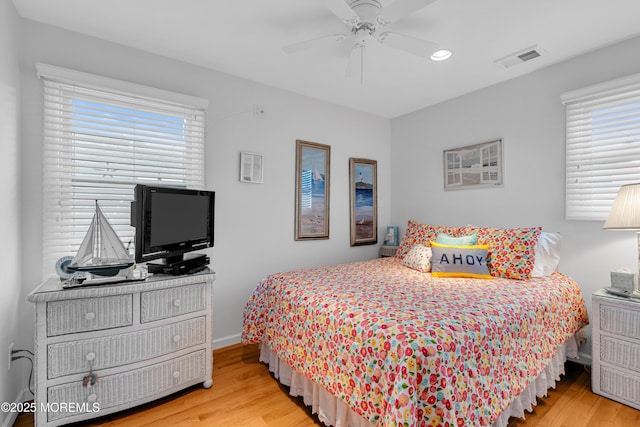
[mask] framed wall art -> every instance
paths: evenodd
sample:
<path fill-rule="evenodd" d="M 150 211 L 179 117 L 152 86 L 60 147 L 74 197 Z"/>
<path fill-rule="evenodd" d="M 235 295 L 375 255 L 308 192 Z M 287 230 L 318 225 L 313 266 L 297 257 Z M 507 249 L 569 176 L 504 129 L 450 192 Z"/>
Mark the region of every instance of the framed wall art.
<path fill-rule="evenodd" d="M 444 167 L 444 190 L 450 190 L 503 186 L 503 160 L 502 139 L 492 141 L 446 150 L 444 150 L 443 169 Z"/>
<path fill-rule="evenodd" d="M 350 242 L 351 246 L 373 244 L 377 244 L 377 161 L 364 159 L 349 158 L 350 194 Z"/>
<path fill-rule="evenodd" d="M 295 240 L 329 239 L 329 216 L 330 164 L 330 146 L 301 140 L 296 140 L 296 172 L 295 229 Z"/>
<path fill-rule="evenodd" d="M 257 153 L 241 152 L 240 155 L 240 182 L 257 183 L 263 183 L 263 156 Z"/>

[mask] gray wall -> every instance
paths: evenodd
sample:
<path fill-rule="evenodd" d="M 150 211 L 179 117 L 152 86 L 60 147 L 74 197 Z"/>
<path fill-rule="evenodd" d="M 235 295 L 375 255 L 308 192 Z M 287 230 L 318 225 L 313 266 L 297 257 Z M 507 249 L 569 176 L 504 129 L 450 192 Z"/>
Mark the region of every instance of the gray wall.
<path fill-rule="evenodd" d="M 2 241 L 0 248 L 0 260 L 2 260 L 2 288 L 0 302 L 0 402 L 13 402 L 27 397 L 22 394 L 27 387 L 27 376 L 28 360 L 13 361 L 10 372 L 8 368 L 9 346 L 15 342 L 15 348 L 33 348 L 32 340 L 20 340 L 25 326 L 20 324 L 20 311 L 23 307 L 24 293 L 21 284 L 21 272 L 20 199 L 20 185 L 19 166 L 20 160 L 19 113 L 20 96 L 19 87 L 18 58 L 16 52 L 18 16 L 11 1 L 0 1 L 0 87 L 0 234 Z M 0 411 L 0 425 L 7 426 L 11 424 L 14 417 L 9 413 Z"/>
<path fill-rule="evenodd" d="M 392 120 L 392 222 L 405 227 L 409 219 L 440 225 L 473 225 L 504 227 L 543 226 L 544 230 L 561 232 L 563 236 L 561 260 L 559 270 L 571 276 L 578 282 L 589 305 L 591 293 L 609 284 L 609 272 L 623 266 L 636 270 L 636 246 L 634 232 L 602 231 L 602 222 L 564 220 L 565 170 L 565 110 L 559 98 L 564 92 L 640 72 L 640 38 L 635 38 L 460 97 Z M 500 188 L 443 191 L 443 150 L 493 140 L 503 137 L 504 151 L 504 186 Z"/>

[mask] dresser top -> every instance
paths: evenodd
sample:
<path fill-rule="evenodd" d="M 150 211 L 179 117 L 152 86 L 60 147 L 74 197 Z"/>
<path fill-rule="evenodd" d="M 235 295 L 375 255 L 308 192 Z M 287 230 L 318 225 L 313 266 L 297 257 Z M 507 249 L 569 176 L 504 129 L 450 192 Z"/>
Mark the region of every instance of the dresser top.
<path fill-rule="evenodd" d="M 213 282 L 215 279 L 215 273 L 207 269 L 199 273 L 188 275 L 177 276 L 165 275 L 151 275 L 144 280 L 118 283 L 75 287 L 64 289 L 61 280 L 56 278 L 48 279 L 33 291 L 26 296 L 27 301 L 35 303 L 49 301 L 99 297 L 125 294 L 170 288 L 180 286 L 208 282 Z"/>
<path fill-rule="evenodd" d="M 640 295 L 636 293 L 634 296 L 627 297 L 619 296 L 609 293 L 603 288 L 593 293 L 593 297 L 597 297 L 604 298 L 624 302 L 636 303 L 640 304 Z"/>

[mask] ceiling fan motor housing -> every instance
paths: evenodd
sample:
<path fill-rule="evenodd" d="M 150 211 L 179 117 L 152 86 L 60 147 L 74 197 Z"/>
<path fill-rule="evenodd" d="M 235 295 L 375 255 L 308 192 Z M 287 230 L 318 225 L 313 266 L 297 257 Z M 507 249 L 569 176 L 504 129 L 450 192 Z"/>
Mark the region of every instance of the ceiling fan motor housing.
<path fill-rule="evenodd" d="M 361 23 L 352 29 L 352 31 L 356 38 L 356 44 L 363 45 L 367 44 L 367 42 L 371 39 L 375 32 L 375 27 L 370 24 L 366 23 Z"/>
<path fill-rule="evenodd" d="M 373 24 L 376 20 L 377 16 L 381 13 L 382 7 L 381 3 L 376 0 L 356 0 L 351 2 L 350 1 L 350 6 L 360 19 L 360 23 L 366 23 Z"/>

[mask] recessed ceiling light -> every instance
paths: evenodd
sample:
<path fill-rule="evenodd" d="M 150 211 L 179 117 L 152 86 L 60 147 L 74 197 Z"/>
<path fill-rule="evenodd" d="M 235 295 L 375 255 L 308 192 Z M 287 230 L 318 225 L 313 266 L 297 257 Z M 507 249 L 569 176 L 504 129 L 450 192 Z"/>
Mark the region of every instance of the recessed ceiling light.
<path fill-rule="evenodd" d="M 452 52 L 448 50 L 444 49 L 435 52 L 431 55 L 431 59 L 434 61 L 442 61 L 448 59 L 452 56 Z"/>

